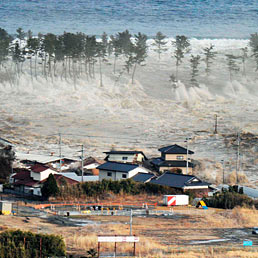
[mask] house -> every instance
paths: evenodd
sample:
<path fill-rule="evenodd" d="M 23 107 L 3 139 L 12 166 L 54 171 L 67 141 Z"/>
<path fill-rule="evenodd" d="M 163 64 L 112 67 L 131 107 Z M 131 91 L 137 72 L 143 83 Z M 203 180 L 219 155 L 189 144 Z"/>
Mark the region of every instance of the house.
<path fill-rule="evenodd" d="M 40 163 L 46 165 L 55 169 L 60 169 L 60 164 L 61 162 L 61 170 L 63 171 L 70 168 L 69 167 L 69 166 L 77 161 L 76 159 L 66 157 L 62 157 L 60 162 L 60 157 L 51 155 L 42 155 L 38 154 L 24 153 L 16 152 L 16 160 L 28 167 L 32 166 L 35 164 Z"/>
<path fill-rule="evenodd" d="M 62 185 L 65 182 L 70 185 L 76 184 L 79 182 L 62 174 L 57 172 L 42 164 L 36 164 L 29 169 L 23 168 L 15 168 L 14 170 L 14 174 L 12 174 L 10 178 L 10 182 L 13 186 L 15 191 L 22 193 L 39 196 L 41 196 L 41 188 L 44 183 L 47 179 L 50 174 L 53 174 L 56 180 L 58 185 Z"/>
<path fill-rule="evenodd" d="M 87 175 L 91 175 L 98 176 L 99 174 L 99 169 L 98 171 L 97 167 L 105 162 L 105 161 L 97 159 L 93 157 L 86 157 L 88 158 L 84 159 L 83 163 L 83 167 L 84 175 L 86 174 Z"/>
<path fill-rule="evenodd" d="M 51 169 L 47 166 L 46 165 L 37 163 L 29 169 L 23 168 L 18 168 L 14 169 L 14 174 L 12 174 L 10 178 L 10 182 L 14 187 L 15 190 L 22 193 L 25 193 L 33 195 L 41 196 L 41 189 L 42 181 L 46 179 L 47 179 L 50 174 L 57 174 L 57 172 Z"/>
<path fill-rule="evenodd" d="M 165 172 L 165 173 L 158 177 L 150 180 L 150 183 L 166 186 L 173 188 L 182 190 L 182 192 L 189 191 L 193 192 L 197 195 L 203 196 L 207 196 L 209 191 L 211 191 L 209 187 L 212 184 L 203 181 L 196 177 L 197 176 L 190 175 L 178 174 L 169 172 Z"/>
<path fill-rule="evenodd" d="M 106 154 L 105 161 L 129 163 L 136 164 L 143 163 L 144 160 L 148 160 L 142 151 L 120 151 L 112 150 L 108 152 L 103 152 Z"/>
<path fill-rule="evenodd" d="M 140 173 L 142 172 L 139 173 L 132 177 L 133 180 L 137 182 L 143 183 L 147 183 L 151 181 L 153 179 L 157 177 L 152 173 Z"/>
<path fill-rule="evenodd" d="M 150 162 L 153 166 L 156 171 L 161 172 L 168 171 L 172 171 L 176 169 L 180 169 L 181 170 L 183 174 L 187 174 L 192 173 L 192 169 L 194 165 L 189 157 L 190 155 L 194 154 L 194 152 L 176 144 L 160 148 L 159 150 L 161 153 L 161 157 L 151 159 Z M 188 161 L 187 163 L 187 159 L 188 157 Z"/>
<path fill-rule="evenodd" d="M 135 164 L 131 164 L 118 162 L 110 162 L 110 161 L 103 164 L 98 167 L 99 171 L 99 180 L 108 179 L 116 181 L 117 180 L 123 179 L 127 179 L 132 177 L 139 173 L 146 173 L 150 172 L 146 169 Z"/>
<path fill-rule="evenodd" d="M 47 178 L 51 174 L 56 174 L 57 172 L 45 165 L 41 164 L 37 163 L 39 164 L 36 164 L 30 168 L 31 173 L 30 174 L 31 178 L 36 181 L 42 181 Z"/>

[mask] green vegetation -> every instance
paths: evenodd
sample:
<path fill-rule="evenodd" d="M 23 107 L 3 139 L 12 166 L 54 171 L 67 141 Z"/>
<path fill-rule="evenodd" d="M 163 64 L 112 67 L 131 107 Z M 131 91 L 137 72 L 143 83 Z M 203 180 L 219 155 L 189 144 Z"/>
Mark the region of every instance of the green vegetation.
<path fill-rule="evenodd" d="M 54 174 L 50 174 L 46 181 L 44 183 L 41 189 L 42 195 L 43 197 L 48 198 L 51 196 L 57 196 L 58 192 L 59 194 L 59 190 L 55 177 L 52 175 Z"/>
<path fill-rule="evenodd" d="M 244 207 L 254 207 L 258 208 L 258 202 L 254 200 L 243 194 L 243 188 L 239 188 L 239 190 L 237 186 L 232 186 L 227 190 L 222 188 L 222 192 L 217 194 L 210 198 L 204 198 L 205 203 L 210 207 L 228 209 L 232 209 L 237 206 Z"/>
<path fill-rule="evenodd" d="M 11 173 L 12 169 L 12 163 L 14 159 L 15 154 L 10 146 L 5 147 L 1 149 L 1 145 L 0 147 L 0 183 L 5 183 L 6 181 L 6 180 Z"/>
<path fill-rule="evenodd" d="M 65 244 L 62 237 L 55 235 L 35 234 L 31 232 L 25 232 L 18 230 L 14 231 L 5 231 L 0 234 L 0 258 L 37 258 L 42 257 L 65 256 L 66 252 Z"/>
<path fill-rule="evenodd" d="M 144 194 L 144 193 L 156 195 L 161 194 L 174 194 L 181 193 L 181 191 L 173 189 L 169 187 L 148 183 L 142 183 L 136 182 L 131 179 L 127 179 L 125 180 L 116 181 L 108 180 L 104 180 L 96 182 L 86 182 L 82 184 L 78 184 L 73 186 L 68 186 L 60 187 L 60 191 L 59 196 L 63 198 L 75 197 L 78 198 L 85 196 L 94 197 L 100 196 L 104 194 L 110 193 L 117 194 L 122 193 L 132 195 Z"/>

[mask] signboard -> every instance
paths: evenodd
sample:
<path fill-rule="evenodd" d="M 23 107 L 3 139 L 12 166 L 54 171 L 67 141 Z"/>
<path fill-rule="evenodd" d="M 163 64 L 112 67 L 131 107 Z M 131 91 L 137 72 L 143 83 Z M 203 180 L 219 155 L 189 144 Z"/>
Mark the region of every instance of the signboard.
<path fill-rule="evenodd" d="M 133 236 L 98 236 L 98 242 L 139 242 L 139 237 Z"/>
<path fill-rule="evenodd" d="M 252 241 L 248 240 L 244 240 L 243 242 L 243 246 L 252 246 Z"/>

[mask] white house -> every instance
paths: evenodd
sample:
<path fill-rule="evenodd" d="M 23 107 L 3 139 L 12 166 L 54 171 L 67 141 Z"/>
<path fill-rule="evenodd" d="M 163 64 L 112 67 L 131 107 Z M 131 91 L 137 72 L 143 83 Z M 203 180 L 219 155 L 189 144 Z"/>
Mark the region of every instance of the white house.
<path fill-rule="evenodd" d="M 114 181 L 123 179 L 127 179 L 132 177 L 139 173 L 148 173 L 149 171 L 145 168 L 135 164 L 122 163 L 116 162 L 106 162 L 98 167 L 99 171 L 99 179 L 100 181 L 104 179 L 109 179 Z"/>
<path fill-rule="evenodd" d="M 41 181 L 47 178 L 51 174 L 57 174 L 57 172 L 51 169 L 47 166 L 40 164 L 35 164 L 35 165 L 31 167 L 31 171 L 30 175 L 33 180 L 37 181 Z"/>
<path fill-rule="evenodd" d="M 128 163 L 132 163 L 136 164 L 141 163 L 145 160 L 147 159 L 143 152 L 141 151 L 120 151 L 112 150 L 108 152 L 103 152 L 107 155 L 105 159 L 107 161 L 119 162 Z"/>

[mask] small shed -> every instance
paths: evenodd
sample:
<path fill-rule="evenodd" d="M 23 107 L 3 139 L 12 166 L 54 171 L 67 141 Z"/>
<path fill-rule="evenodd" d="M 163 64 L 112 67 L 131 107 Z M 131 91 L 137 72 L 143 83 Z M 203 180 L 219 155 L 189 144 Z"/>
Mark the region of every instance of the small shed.
<path fill-rule="evenodd" d="M 10 215 L 12 212 L 12 203 L 7 201 L 0 201 L 0 214 L 3 215 Z"/>

